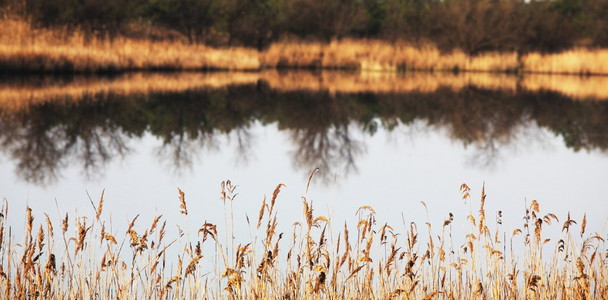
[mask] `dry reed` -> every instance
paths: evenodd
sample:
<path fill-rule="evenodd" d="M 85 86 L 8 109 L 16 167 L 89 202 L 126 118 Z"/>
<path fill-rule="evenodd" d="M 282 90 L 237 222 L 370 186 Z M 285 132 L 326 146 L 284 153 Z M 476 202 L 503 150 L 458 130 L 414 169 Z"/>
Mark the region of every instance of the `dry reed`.
<path fill-rule="evenodd" d="M 514 53 L 487 53 L 477 56 L 469 56 L 459 50 L 451 53 L 442 53 L 436 48 L 430 45 L 423 47 L 414 47 L 402 42 L 391 43 L 375 40 L 359 40 L 345 39 L 338 41 L 333 41 L 329 43 L 281 42 L 271 45 L 269 49 L 261 54 L 261 65 L 272 67 L 295 67 L 337 69 L 341 68 L 360 69 L 364 71 L 382 71 L 393 72 L 399 69 L 410 70 L 439 71 L 479 71 L 502 72 L 514 72 L 519 68 L 517 57 Z"/>
<path fill-rule="evenodd" d="M 312 200 L 303 197 L 303 221 L 294 223 L 291 239 L 282 240 L 283 233 L 277 233 L 278 213 L 275 208 L 283 184 L 275 188 L 270 202 L 263 201 L 257 220 L 258 235 L 247 243 L 229 246 L 219 240 L 217 225 L 204 221 L 195 239 L 181 233 L 173 240 L 167 240 L 165 234 L 166 221 L 159 216 L 140 234 L 135 230 L 137 217 L 133 219 L 123 237 L 131 251 L 122 250 L 117 230 L 105 226 L 112 223 L 104 217 L 101 202 L 95 209 L 99 218 L 65 217 L 61 237 L 54 235 L 52 221 L 47 217 L 34 239 L 35 221 L 28 206 L 25 231 L 20 241 L 7 223 L 8 203 L 4 201 L 0 216 L 0 291 L 6 299 L 45 298 L 61 299 L 88 298 L 209 298 L 254 299 L 282 298 L 289 299 L 489 299 L 598 299 L 608 297 L 608 256 L 605 234 L 589 233 L 586 216 L 579 224 L 568 215 L 560 225 L 556 214 L 542 212 L 538 202 L 534 201 L 525 209 L 522 228 L 502 230 L 502 212 L 497 212 L 495 227 L 488 224 L 485 202 L 490 201 L 482 188 L 477 214 L 473 211 L 458 225 L 451 212 L 442 224 L 426 224 L 426 231 L 412 222 L 400 232 L 390 225 L 379 221 L 374 209 L 366 205 L 358 209 L 354 227 L 345 224 L 343 229 L 335 231 L 331 220 L 314 212 Z M 224 181 L 220 200 L 234 202 L 236 194 L 234 185 Z M 454 242 L 452 236 L 453 225 L 467 228 L 465 239 Z M 460 188 L 464 200 L 472 205 L 471 189 L 464 183 Z M 184 211 L 186 206 L 185 194 L 179 190 L 179 209 Z M 552 227 L 562 230 L 558 235 L 549 237 L 543 234 Z M 233 237 L 225 243 L 234 244 L 234 225 L 225 224 Z M 68 232 L 68 221 L 75 225 L 74 232 Z M 224 213 L 233 218 L 232 211 Z"/>
<path fill-rule="evenodd" d="M 225 48 L 213 48 L 201 45 L 192 45 L 179 41 L 169 42 L 131 39 L 119 37 L 111 39 L 85 36 L 82 32 L 57 29 L 35 29 L 26 21 L 0 18 L 0 65 L 5 72 L 117 72 L 139 70 L 259 70 L 265 68 L 299 68 L 354 69 L 370 72 L 394 72 L 399 70 L 452 71 L 571 74 L 608 74 L 608 65 L 602 62 L 608 61 L 608 50 L 602 49 L 592 50 L 578 49 L 547 55 L 532 53 L 519 56 L 516 52 L 488 52 L 473 56 L 457 50 L 444 54 L 432 45 L 414 47 L 403 42 L 390 43 L 385 41 L 342 39 L 328 43 L 289 41 L 276 42 L 264 51 L 237 47 Z"/>
<path fill-rule="evenodd" d="M 27 22 L 15 20 L 0 20 L 0 65 L 4 71 L 29 72 L 107 72 L 137 70 L 255 70 L 260 68 L 256 50 L 242 48 L 216 49 L 200 45 L 191 45 L 181 42 L 159 42 L 119 38 L 112 39 L 88 38 L 82 33 L 77 31 L 69 33 L 60 30 L 40 29 L 32 28 Z"/>
<path fill-rule="evenodd" d="M 531 53 L 523 57 L 523 64 L 525 72 L 555 74 L 570 74 L 591 75 L 608 74 L 608 51 L 604 49 L 589 50 L 587 49 L 574 49 L 555 54 L 547 54 Z"/>

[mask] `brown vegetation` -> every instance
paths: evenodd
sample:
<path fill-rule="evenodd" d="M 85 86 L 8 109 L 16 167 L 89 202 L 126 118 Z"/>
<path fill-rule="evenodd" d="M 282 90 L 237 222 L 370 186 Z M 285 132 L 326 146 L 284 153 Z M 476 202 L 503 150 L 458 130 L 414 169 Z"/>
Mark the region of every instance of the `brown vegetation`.
<path fill-rule="evenodd" d="M 571 74 L 583 75 L 598 74 L 608 74 L 608 65 L 596 62 L 608 60 L 608 50 L 594 50 L 578 49 L 556 54 L 542 55 L 537 53 L 521 54 L 514 52 L 486 52 L 472 56 L 460 51 L 442 52 L 432 45 L 414 47 L 402 42 L 391 43 L 377 40 L 354 40 L 350 39 L 336 40 L 328 43 L 288 41 L 275 43 L 263 51 L 237 47 L 223 48 L 214 48 L 177 41 L 138 40 L 118 37 L 111 39 L 92 37 L 87 38 L 84 33 L 73 31 L 34 29 L 28 22 L 6 19 L 0 21 L 0 65 L 5 72 L 70 72 L 83 73 L 116 72 L 139 70 L 259 70 L 265 68 L 291 68 L 350 69 L 368 71 L 393 72 L 401 70 L 448 71 Z"/>
<path fill-rule="evenodd" d="M 355 223 L 335 224 L 326 216 L 315 214 L 308 194 L 303 197 L 302 220 L 293 223 L 293 232 L 289 235 L 278 232 L 279 213 L 274 206 L 284 185 L 278 185 L 269 199 L 263 201 L 256 219 L 246 221 L 257 236 L 242 240 L 242 236 L 235 236 L 232 206 L 237 195 L 233 183 L 222 182 L 221 196 L 225 209 L 224 227 L 204 220 L 206 216 L 187 211 L 186 195 L 180 189 L 176 206 L 184 217 L 175 237 L 166 228 L 175 228 L 160 216 L 150 221 L 150 227 L 139 226 L 143 220 L 134 217 L 126 230 L 116 228 L 103 211 L 103 193 L 94 209 L 96 214 L 88 218 L 66 214 L 57 221 L 47 216 L 42 222 L 35 222 L 31 209 L 27 207 L 24 232 L 19 236 L 7 223 L 8 205 L 3 203 L 0 219 L 0 276 L 3 280 L 0 291 L 6 299 L 140 298 L 319 299 L 392 299 L 528 299 L 597 299 L 608 297 L 608 254 L 604 236 L 593 232 L 594 228 L 587 228 L 587 219 L 578 220 L 541 211 L 538 201 L 532 201 L 525 211 L 522 227 L 503 229 L 501 211 L 492 222 L 493 214 L 485 209 L 486 195 L 482 188 L 478 213 L 472 208 L 466 217 L 449 214 L 443 223 L 420 226 L 413 222 L 403 228 L 383 223 L 372 207 L 362 206 L 357 210 Z M 467 230 L 461 241 L 451 235 L 456 224 Z M 464 183 L 460 188 L 464 202 L 472 201 L 470 188 Z M 188 223 L 195 220 L 200 224 L 193 237 Z M 545 232 L 553 226 L 562 232 L 549 238 Z"/>
<path fill-rule="evenodd" d="M 442 53 L 435 47 L 431 45 L 419 48 L 403 43 L 394 43 L 372 40 L 351 40 L 347 39 L 328 43 L 279 42 L 271 45 L 269 49 L 261 54 L 262 64 L 267 66 L 304 67 L 312 68 L 335 69 L 345 68 L 375 71 L 415 70 L 434 71 L 478 71 L 501 72 L 515 72 L 518 68 L 517 54 L 513 53 L 487 53 L 476 56 L 470 56 L 460 51 L 456 51 L 449 53 Z"/>
<path fill-rule="evenodd" d="M 575 46 L 608 47 L 607 22 L 605 16 L 608 11 L 608 0 L 426 0 L 348 0 L 334 1 L 304 0 L 270 0 L 248 1 L 224 0 L 92 0 L 80 1 L 66 0 L 40 1 L 5 0 L 0 3 L 0 13 L 30 20 L 37 26 L 46 27 L 57 26 L 82 30 L 91 36 L 133 36 L 133 25 L 163 29 L 140 32 L 155 38 L 180 38 L 191 43 L 201 43 L 219 46 L 244 46 L 263 49 L 275 42 L 287 37 L 303 40 L 328 42 L 334 39 L 376 39 L 394 41 L 398 40 L 413 44 L 430 42 L 444 51 L 459 49 L 468 54 L 477 54 L 490 51 L 555 52 L 569 49 Z"/>
<path fill-rule="evenodd" d="M 113 72 L 135 70 L 212 70 L 216 69 L 229 70 L 256 70 L 260 68 L 256 50 L 240 48 L 216 49 L 200 45 L 193 45 L 181 42 L 146 41 L 123 38 L 108 39 L 94 38 L 87 38 L 84 34 L 77 31 L 73 32 L 66 32 L 59 30 L 34 29 L 27 22 L 12 20 L 1 20 L 0 25 L 0 67 L 5 72 L 78 72 L 84 73 Z"/>
<path fill-rule="evenodd" d="M 577 49 L 565 51 L 557 54 L 547 54 L 531 53 L 522 57 L 525 72 L 555 74 L 579 74 L 583 75 L 602 74 L 608 74 L 608 50 L 592 50 Z"/>

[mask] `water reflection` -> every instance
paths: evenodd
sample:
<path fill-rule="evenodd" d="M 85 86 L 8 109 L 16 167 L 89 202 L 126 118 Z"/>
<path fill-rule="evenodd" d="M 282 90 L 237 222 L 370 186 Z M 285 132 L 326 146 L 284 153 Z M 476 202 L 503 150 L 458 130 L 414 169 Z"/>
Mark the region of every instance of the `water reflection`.
<path fill-rule="evenodd" d="M 488 79 L 461 79 L 461 84 L 419 84 L 419 89 L 413 88 L 419 77 L 404 77 L 392 82 L 384 75 L 374 77 L 339 73 L 316 74 L 299 72 L 261 81 L 259 73 L 184 74 L 185 78 L 160 74 L 153 75 L 135 74 L 119 78 L 71 78 L 31 80 L 5 82 L 0 87 L 0 142 L 1 150 L 17 162 L 16 173 L 22 180 L 43 185 L 55 181 L 68 165 L 79 164 L 87 177 L 101 176 L 106 165 L 112 160 L 124 158 L 137 149 L 137 140 L 149 132 L 163 143 L 154 151 L 162 163 L 175 172 L 188 168 L 202 151 L 226 151 L 221 137 L 230 137 L 229 149 L 236 152 L 239 163 L 246 164 L 256 143 L 249 129 L 255 124 L 275 124 L 293 143 L 292 161 L 294 166 L 305 172 L 317 166 L 328 171 L 323 174 L 357 172 L 357 159 L 366 154 L 366 144 L 361 136 L 372 135 L 379 129 L 391 131 L 401 125 L 423 124 L 426 130 L 444 130 L 452 140 L 478 150 L 469 163 L 480 166 L 492 166 L 500 157 L 500 151 L 518 139 L 530 125 L 536 125 L 562 137 L 566 146 L 574 151 L 593 150 L 607 151 L 608 145 L 608 102 L 595 99 L 579 101 L 556 91 L 522 89 L 522 82 L 513 85 L 519 88 L 493 87 Z M 368 91 L 353 82 L 367 82 L 375 88 Z M 442 74 L 455 82 L 458 75 Z M 153 85 L 152 80 L 168 80 Z M 288 89 L 288 82 L 296 87 Z"/>

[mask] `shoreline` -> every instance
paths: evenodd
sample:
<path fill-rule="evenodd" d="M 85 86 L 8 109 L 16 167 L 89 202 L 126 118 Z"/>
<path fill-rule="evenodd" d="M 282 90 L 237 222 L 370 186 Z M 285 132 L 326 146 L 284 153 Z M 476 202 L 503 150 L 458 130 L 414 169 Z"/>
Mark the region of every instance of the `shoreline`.
<path fill-rule="evenodd" d="M 541 74 L 520 76 L 498 73 L 463 73 L 457 74 L 446 72 L 424 73 L 353 72 L 323 71 L 314 72 L 301 70 L 268 70 L 259 72 L 173 72 L 169 73 L 137 72 L 107 75 L 85 75 L 65 74 L 61 76 L 39 76 L 32 83 L 30 75 L 0 77 L 0 107 L 12 111 L 27 109 L 30 105 L 60 99 L 71 99 L 77 101 L 86 95 L 112 93 L 122 95 L 133 95 L 151 93 L 181 92 L 198 89 L 219 89 L 237 85 L 254 85 L 262 83 L 271 89 L 281 92 L 301 91 L 320 92 L 324 91 L 333 94 L 379 93 L 386 94 L 417 93 L 432 93 L 444 89 L 459 91 L 469 87 L 510 93 L 525 92 L 554 92 L 581 101 L 608 101 L 608 76 L 541 75 Z"/>
<path fill-rule="evenodd" d="M 404 42 L 391 43 L 383 40 L 345 39 L 332 41 L 328 43 L 293 41 L 274 42 L 265 51 L 242 47 L 214 48 L 205 45 L 176 42 L 133 39 L 118 37 L 112 40 L 85 38 L 83 33 L 68 33 L 55 29 L 34 29 L 26 21 L 0 20 L 0 73 L 8 75 L 21 74 L 116 74 L 136 72 L 178 72 L 189 71 L 202 72 L 235 71 L 258 72 L 266 70 L 336 70 L 387 73 L 432 72 L 470 73 L 475 72 L 519 75 L 534 74 L 550 74 L 588 76 L 608 76 L 608 64 L 597 63 L 608 61 L 608 49 L 591 49 L 579 48 L 551 54 L 506 52 L 486 52 L 473 56 L 458 50 L 447 53 L 441 52 L 432 44 L 416 47 Z"/>
<path fill-rule="evenodd" d="M 560 60 L 562 55 L 569 52 L 578 52 L 585 55 L 595 52 L 600 52 L 594 55 L 608 58 L 608 49 L 599 49 L 595 50 L 583 49 L 570 50 L 566 52 L 546 55 L 547 64 L 540 64 L 536 67 L 523 67 L 511 68 L 507 61 L 504 67 L 460 67 L 460 65 L 475 64 L 468 61 L 477 59 L 470 57 L 452 66 L 447 65 L 442 62 L 424 67 L 418 67 L 415 63 L 383 64 L 375 62 L 371 63 L 364 61 L 340 64 L 333 63 L 326 65 L 315 62 L 286 61 L 274 62 L 266 60 L 267 54 L 261 52 L 254 58 L 249 59 L 253 61 L 243 65 L 222 64 L 217 62 L 203 63 L 199 65 L 185 65 L 178 62 L 172 65 L 168 65 L 162 62 L 149 61 L 144 65 L 134 66 L 129 63 L 105 65 L 103 61 L 93 62 L 89 65 L 79 65 L 76 58 L 72 59 L 63 57 L 59 60 L 51 54 L 25 56 L 2 53 L 0 48 L 0 75 L 59 75 L 97 75 L 102 76 L 123 75 L 131 73 L 182 73 L 186 72 L 199 73 L 245 72 L 252 73 L 260 73 L 268 71 L 286 72 L 295 71 L 308 71 L 313 72 L 328 71 L 359 72 L 401 75 L 405 74 L 422 73 L 432 74 L 439 73 L 456 75 L 463 74 L 494 74 L 515 76 L 538 75 L 557 75 L 585 77 L 608 77 L 608 63 L 605 71 L 593 71 L 586 68 L 581 68 L 575 71 L 562 70 L 550 61 L 554 60 Z M 214 54 L 225 55 L 229 61 L 234 49 L 212 49 Z M 592 64 L 592 60 L 582 62 Z M 513 53 L 506 53 L 505 57 Z M 538 55 L 538 53 L 533 53 L 529 55 Z M 206 53 L 201 55 L 204 59 Z"/>

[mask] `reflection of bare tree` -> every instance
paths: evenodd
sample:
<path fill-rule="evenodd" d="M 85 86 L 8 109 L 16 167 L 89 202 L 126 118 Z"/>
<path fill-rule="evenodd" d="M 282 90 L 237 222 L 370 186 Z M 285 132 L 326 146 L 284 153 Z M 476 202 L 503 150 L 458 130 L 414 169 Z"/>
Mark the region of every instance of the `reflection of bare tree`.
<path fill-rule="evenodd" d="M 494 168 L 500 159 L 501 155 L 501 151 L 503 144 L 499 145 L 498 141 L 491 136 L 486 139 L 475 141 L 474 144 L 475 149 L 474 154 L 467 159 L 467 163 L 473 167 L 477 167 L 490 169 Z"/>
<path fill-rule="evenodd" d="M 5 112 L 0 112 L 0 144 L 4 152 L 13 159 L 17 161 L 16 172 L 18 176 L 29 181 L 38 182 L 43 182 L 46 178 L 55 179 L 57 176 L 57 166 L 61 157 L 61 148 L 56 145 L 57 141 L 62 141 L 63 136 L 61 130 L 56 130 L 51 132 L 44 130 L 35 130 L 35 126 L 24 126 L 16 114 L 12 114 Z"/>
<path fill-rule="evenodd" d="M 26 127 L 12 133 L 18 135 L 11 137 L 13 143 L 7 145 L 3 142 L 3 148 L 7 150 L 12 158 L 17 161 L 16 172 L 19 177 L 26 181 L 42 185 L 50 183 L 58 178 L 60 169 L 67 165 L 74 158 L 82 162 L 85 176 L 89 178 L 102 174 L 101 170 L 112 158 L 124 156 L 129 150 L 122 135 L 117 131 L 98 128 L 88 131 L 86 135 L 82 135 L 75 137 L 67 137 L 65 129 L 57 127 L 46 130 L 37 130 L 31 127 Z"/>
<path fill-rule="evenodd" d="M 212 151 L 217 151 L 224 150 L 218 140 L 218 133 L 212 130 L 210 131 L 200 131 L 195 136 L 191 136 L 184 132 L 174 134 L 164 141 L 163 145 L 157 148 L 155 152 L 156 156 L 165 164 L 167 169 L 177 174 L 192 167 L 196 158 L 203 150 Z M 237 156 L 237 160 L 243 163 L 247 162 L 250 154 L 251 142 L 252 136 L 247 127 L 237 127 L 232 131 L 236 144 L 234 148 Z M 228 139 L 227 147 L 231 146 L 231 135 L 226 135 Z"/>
<path fill-rule="evenodd" d="M 42 184 L 55 180 L 58 176 L 58 170 L 60 166 L 64 152 L 64 146 L 58 143 L 64 143 L 64 136 L 62 131 L 58 129 L 50 131 L 39 131 L 29 132 L 24 129 L 17 131 L 13 139 L 14 143 L 7 148 L 12 158 L 17 161 L 16 171 L 17 175 L 26 181 Z"/>
<path fill-rule="evenodd" d="M 155 152 L 160 161 L 165 163 L 167 169 L 177 174 L 192 167 L 195 158 L 203 149 L 216 150 L 218 149 L 217 145 L 218 143 L 214 133 L 211 131 L 202 131 L 194 138 L 190 137 L 187 133 L 183 132 L 173 135 L 164 141 L 163 145 L 157 148 Z"/>
<path fill-rule="evenodd" d="M 66 152 L 69 152 L 70 147 L 74 152 L 73 156 L 83 163 L 83 169 L 87 178 L 99 177 L 103 175 L 102 169 L 114 158 L 119 157 L 123 157 L 131 151 L 126 143 L 125 138 L 121 131 L 116 129 L 95 127 L 79 137 L 73 144 L 66 144 Z M 66 155 L 68 158 L 70 155 Z"/>
<path fill-rule="evenodd" d="M 247 165 L 251 156 L 251 150 L 253 142 L 253 137 L 248 127 L 238 127 L 233 131 L 235 138 L 236 142 L 235 151 L 235 162 L 240 165 Z"/>
<path fill-rule="evenodd" d="M 0 143 L 3 151 L 16 161 L 16 174 L 25 181 L 45 185 L 55 181 L 60 175 L 60 169 L 71 163 L 75 159 L 83 163 L 83 171 L 86 177 L 100 176 L 100 169 L 114 158 L 124 156 L 129 150 L 124 137 L 120 130 L 114 129 L 112 124 L 104 123 L 100 124 L 83 122 L 77 127 L 72 127 L 52 124 L 43 118 L 17 115 L 9 116 L 3 114 L 0 123 Z"/>
<path fill-rule="evenodd" d="M 465 146 L 472 145 L 476 150 L 474 155 L 468 159 L 470 165 L 491 168 L 500 160 L 501 155 L 500 151 L 515 140 L 518 131 L 528 123 L 529 116 L 521 111 L 509 111 L 510 106 L 505 106 L 504 100 L 495 98 L 495 95 L 471 88 L 461 92 L 461 98 L 449 104 L 443 112 L 444 116 L 438 126 L 446 127 L 450 133 L 450 137 L 454 140 L 461 140 Z"/>
<path fill-rule="evenodd" d="M 294 163 L 297 168 L 308 170 L 319 167 L 323 172 L 319 173 L 326 181 L 333 172 L 344 172 L 345 175 L 357 171 L 356 160 L 358 155 L 364 153 L 364 145 L 360 142 L 353 139 L 350 133 L 348 125 L 335 125 L 329 128 L 304 128 L 292 130 L 291 135 L 293 142 L 297 145 L 297 149 L 294 153 Z"/>
<path fill-rule="evenodd" d="M 533 120 L 522 120 L 522 123 L 510 129 L 509 135 L 503 134 L 496 136 L 491 136 L 484 140 L 474 143 L 475 153 L 468 158 L 468 163 L 472 166 L 487 168 L 493 168 L 500 159 L 505 150 L 509 150 L 515 152 L 522 146 L 528 149 L 532 144 L 536 144 L 541 147 L 545 148 L 549 147 L 547 143 L 548 139 L 547 132 L 542 130 Z"/>

